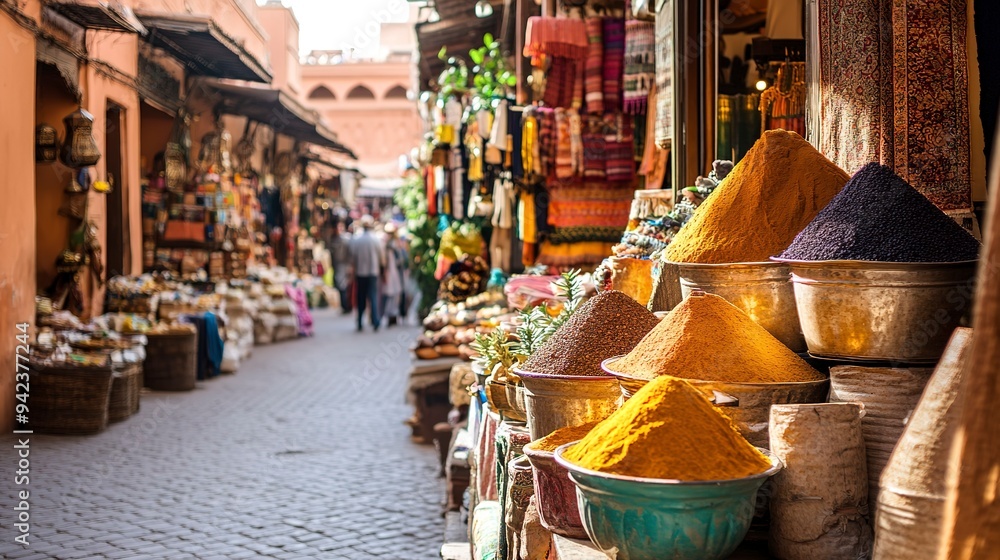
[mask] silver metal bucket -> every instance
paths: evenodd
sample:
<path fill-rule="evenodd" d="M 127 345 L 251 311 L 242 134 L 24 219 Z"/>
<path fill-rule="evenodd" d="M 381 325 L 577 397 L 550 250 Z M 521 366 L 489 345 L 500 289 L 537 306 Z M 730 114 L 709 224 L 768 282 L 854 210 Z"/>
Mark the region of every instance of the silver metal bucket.
<path fill-rule="evenodd" d="M 881 360 L 905 363 L 934 363 L 939 359 L 952 333 L 971 306 L 977 265 L 977 261 L 946 263 L 889 263 L 854 261 L 799 261 L 776 259 L 790 266 L 799 317 L 810 354 L 818 357 L 854 360 Z"/>
<path fill-rule="evenodd" d="M 516 374 L 520 376 L 524 387 L 524 396 L 528 428 L 533 441 L 546 436 L 558 429 L 603 420 L 619 408 L 621 400 L 621 391 L 617 380 L 610 376 L 555 376 L 515 370 Z"/>
<path fill-rule="evenodd" d="M 795 353 L 805 352 L 806 346 L 799 320 L 793 287 L 790 281 L 790 270 L 787 265 L 775 262 L 757 263 L 706 264 L 694 263 L 676 263 L 679 270 L 681 292 L 685 300 L 695 289 L 720 296 L 741 310 Z"/>

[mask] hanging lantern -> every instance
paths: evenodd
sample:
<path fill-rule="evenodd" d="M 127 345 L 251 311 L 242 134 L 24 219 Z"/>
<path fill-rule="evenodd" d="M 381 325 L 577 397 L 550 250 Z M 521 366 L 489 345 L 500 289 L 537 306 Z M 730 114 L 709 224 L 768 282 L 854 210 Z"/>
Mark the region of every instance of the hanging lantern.
<path fill-rule="evenodd" d="M 43 123 L 36 126 L 36 141 L 35 152 L 36 162 L 41 163 L 51 163 L 56 161 L 58 156 L 58 141 L 56 129 L 50 125 Z"/>
<path fill-rule="evenodd" d="M 62 148 L 61 158 L 63 163 L 72 168 L 81 168 L 95 165 L 99 160 L 101 156 L 97 143 L 93 135 L 93 128 L 94 116 L 81 108 L 66 116 L 63 120 L 66 130 L 66 136 Z"/>

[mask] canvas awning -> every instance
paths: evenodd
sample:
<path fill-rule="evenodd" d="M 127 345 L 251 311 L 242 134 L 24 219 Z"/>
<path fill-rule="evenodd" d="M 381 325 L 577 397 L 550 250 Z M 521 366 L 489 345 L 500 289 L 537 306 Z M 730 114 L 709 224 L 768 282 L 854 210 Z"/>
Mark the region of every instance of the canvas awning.
<path fill-rule="evenodd" d="M 148 30 L 145 40 L 154 46 L 166 51 L 183 63 L 191 74 L 196 75 L 269 83 L 272 78 L 271 73 L 250 53 L 236 40 L 228 35 L 211 19 L 202 17 L 148 15 L 140 13 L 139 18 Z"/>
<path fill-rule="evenodd" d="M 356 159 L 353 152 L 338 141 L 336 135 L 328 128 L 319 122 L 318 115 L 303 106 L 289 95 L 266 86 L 248 84 L 244 85 L 215 80 L 204 80 L 200 82 L 207 90 L 207 94 L 216 96 L 215 105 L 224 114 L 243 116 L 268 126 L 278 132 L 302 141 L 331 149 Z"/>
<path fill-rule="evenodd" d="M 69 20 L 86 29 L 144 34 L 148 32 L 129 7 L 125 6 L 118 1 L 100 1 L 95 4 L 80 3 L 70 0 L 62 1 L 48 1 L 44 3 L 45 8 L 49 9 Z"/>

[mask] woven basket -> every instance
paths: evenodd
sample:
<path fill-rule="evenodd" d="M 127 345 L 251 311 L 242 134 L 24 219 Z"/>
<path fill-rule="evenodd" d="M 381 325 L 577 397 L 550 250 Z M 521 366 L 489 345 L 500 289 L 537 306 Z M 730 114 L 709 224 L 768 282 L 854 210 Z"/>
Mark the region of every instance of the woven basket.
<path fill-rule="evenodd" d="M 170 391 L 183 391 L 195 389 L 197 377 L 197 332 L 173 334 L 147 334 L 148 341 L 143 376 L 145 386 L 153 390 Z"/>
<path fill-rule="evenodd" d="M 111 367 L 76 367 L 60 365 L 56 366 L 34 366 L 30 377 L 32 386 L 30 401 L 29 427 L 36 432 L 45 433 L 77 435 L 98 433 L 107 426 L 109 404 L 113 373 Z"/>
<path fill-rule="evenodd" d="M 140 394 L 143 383 L 143 367 L 141 363 L 126 363 L 116 366 L 114 370 L 109 403 L 108 418 L 109 422 L 118 422 L 126 419 L 138 411 L 140 402 Z"/>

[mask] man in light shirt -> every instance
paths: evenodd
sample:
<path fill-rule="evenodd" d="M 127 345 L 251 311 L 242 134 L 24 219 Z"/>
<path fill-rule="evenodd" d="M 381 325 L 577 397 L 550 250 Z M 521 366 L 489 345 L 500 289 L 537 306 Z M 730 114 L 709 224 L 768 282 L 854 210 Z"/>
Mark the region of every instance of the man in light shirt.
<path fill-rule="evenodd" d="M 365 215 L 359 221 L 359 232 L 350 242 L 350 250 L 355 274 L 357 329 L 360 333 L 363 329 L 363 316 L 367 307 L 369 311 L 370 322 L 374 330 L 378 331 L 380 327 L 380 315 L 378 307 L 380 278 L 385 265 L 385 255 L 383 245 L 373 232 L 374 220 L 371 215 Z"/>

